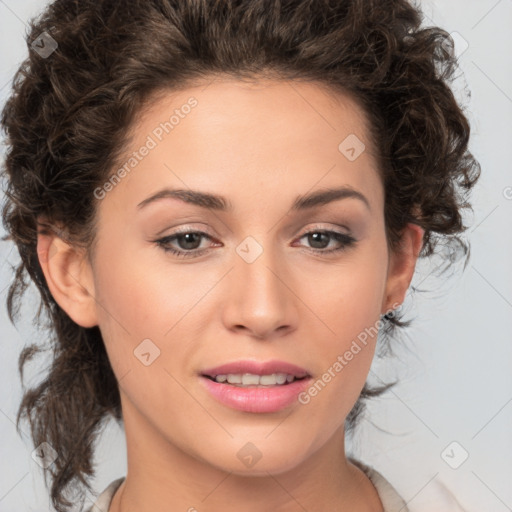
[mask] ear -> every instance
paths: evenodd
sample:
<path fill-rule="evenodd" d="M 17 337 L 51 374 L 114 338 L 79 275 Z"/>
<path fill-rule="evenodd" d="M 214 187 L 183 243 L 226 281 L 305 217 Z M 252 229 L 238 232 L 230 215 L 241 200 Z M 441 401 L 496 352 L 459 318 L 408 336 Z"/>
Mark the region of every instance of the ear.
<path fill-rule="evenodd" d="M 388 271 L 386 285 L 386 290 L 383 298 L 382 311 L 383 315 L 391 309 L 393 304 L 402 304 L 404 300 L 413 276 L 417 259 L 422 247 L 423 241 L 424 229 L 415 224 L 410 223 L 406 225 L 403 231 L 398 249 L 390 253 L 389 258 Z"/>
<path fill-rule="evenodd" d="M 76 247 L 66 241 L 65 230 L 55 227 L 48 229 L 46 223 L 44 227 L 40 224 L 38 229 L 37 248 L 38 258 L 48 286 L 53 298 L 75 323 L 83 327 L 92 327 L 98 325 L 96 314 L 96 302 L 94 296 L 94 283 L 92 270 L 84 249 Z"/>

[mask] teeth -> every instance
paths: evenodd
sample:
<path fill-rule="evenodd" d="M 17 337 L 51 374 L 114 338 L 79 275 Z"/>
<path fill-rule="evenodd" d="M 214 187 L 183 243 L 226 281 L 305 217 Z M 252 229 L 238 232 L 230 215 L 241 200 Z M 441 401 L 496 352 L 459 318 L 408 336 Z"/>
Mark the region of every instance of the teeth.
<path fill-rule="evenodd" d="M 282 385 L 286 383 L 290 383 L 295 380 L 295 376 L 283 373 L 277 373 L 269 375 L 259 375 L 246 373 L 244 374 L 237 374 L 217 375 L 214 380 L 220 383 L 226 383 L 224 382 L 242 387 L 247 386 L 269 386 Z"/>
<path fill-rule="evenodd" d="M 281 374 L 277 374 L 276 376 L 276 380 L 278 384 L 283 384 L 286 382 L 291 382 L 295 380 L 295 377 L 291 375 Z M 288 379 L 289 377 L 289 381 Z"/>
<path fill-rule="evenodd" d="M 236 374 L 229 374 L 228 376 L 227 374 L 227 379 L 228 383 L 233 384 L 241 384 L 242 382 L 242 375 Z"/>
<path fill-rule="evenodd" d="M 260 383 L 260 378 L 258 375 L 250 374 L 243 374 L 241 378 L 241 382 L 243 386 L 250 385 L 259 385 Z M 229 377 L 228 375 L 228 382 L 230 382 Z"/>

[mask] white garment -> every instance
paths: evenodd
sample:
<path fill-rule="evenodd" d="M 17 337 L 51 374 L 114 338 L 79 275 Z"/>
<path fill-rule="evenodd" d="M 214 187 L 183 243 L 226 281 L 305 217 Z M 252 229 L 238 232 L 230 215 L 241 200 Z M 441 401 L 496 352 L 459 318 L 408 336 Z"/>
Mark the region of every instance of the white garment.
<path fill-rule="evenodd" d="M 376 489 L 383 506 L 384 512 L 410 512 L 410 511 L 405 502 L 392 485 L 384 478 L 382 474 L 377 471 L 373 468 L 349 456 L 348 460 L 364 471 Z"/>
<path fill-rule="evenodd" d="M 113 481 L 112 481 L 98 497 L 94 504 L 89 508 L 84 511 L 86 512 L 108 512 L 112 499 L 115 493 L 119 487 L 125 479 L 125 477 L 122 477 Z"/>
<path fill-rule="evenodd" d="M 349 460 L 365 472 L 376 488 L 384 507 L 384 512 L 469 512 L 469 510 L 462 507 L 454 495 L 445 484 L 437 480 L 431 482 L 428 487 L 421 492 L 414 495 L 407 503 L 400 497 L 395 488 L 377 471 L 373 468 L 355 459 L 348 457 Z"/>

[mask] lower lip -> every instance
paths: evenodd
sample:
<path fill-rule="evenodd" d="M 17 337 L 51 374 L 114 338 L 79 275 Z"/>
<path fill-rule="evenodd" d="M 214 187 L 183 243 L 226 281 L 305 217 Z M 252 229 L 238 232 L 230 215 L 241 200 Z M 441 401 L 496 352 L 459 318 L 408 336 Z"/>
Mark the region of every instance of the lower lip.
<path fill-rule="evenodd" d="M 310 377 L 301 380 L 297 380 L 285 385 L 278 385 L 270 387 L 239 387 L 223 383 L 219 383 L 201 375 L 201 380 L 210 394 L 220 402 L 229 407 L 246 412 L 259 413 L 270 413 L 279 411 L 298 401 L 297 396 L 309 385 Z"/>

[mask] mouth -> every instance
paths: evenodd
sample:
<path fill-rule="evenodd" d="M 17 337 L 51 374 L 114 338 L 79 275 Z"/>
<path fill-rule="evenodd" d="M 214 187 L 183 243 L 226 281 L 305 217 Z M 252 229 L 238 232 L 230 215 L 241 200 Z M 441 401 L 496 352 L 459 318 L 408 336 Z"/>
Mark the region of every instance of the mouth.
<path fill-rule="evenodd" d="M 253 413 L 268 413 L 277 412 L 292 405 L 297 401 L 297 396 L 308 386 L 312 376 L 305 369 L 295 365 L 281 361 L 258 362 L 254 361 L 237 361 L 205 370 L 199 373 L 203 385 L 208 394 L 222 404 L 230 408 Z"/>
<path fill-rule="evenodd" d="M 247 373 L 242 374 L 221 374 L 213 376 L 202 374 L 202 376 L 218 383 L 222 383 L 238 387 L 262 387 L 285 386 L 299 380 L 304 380 L 308 376 L 298 377 L 292 374 L 280 373 L 266 374 L 262 375 Z"/>
<path fill-rule="evenodd" d="M 296 380 L 301 380 L 311 376 L 304 368 L 284 361 L 274 360 L 266 361 L 240 360 L 203 370 L 200 375 L 216 382 L 245 387 L 246 386 L 277 386 L 290 384 Z"/>

